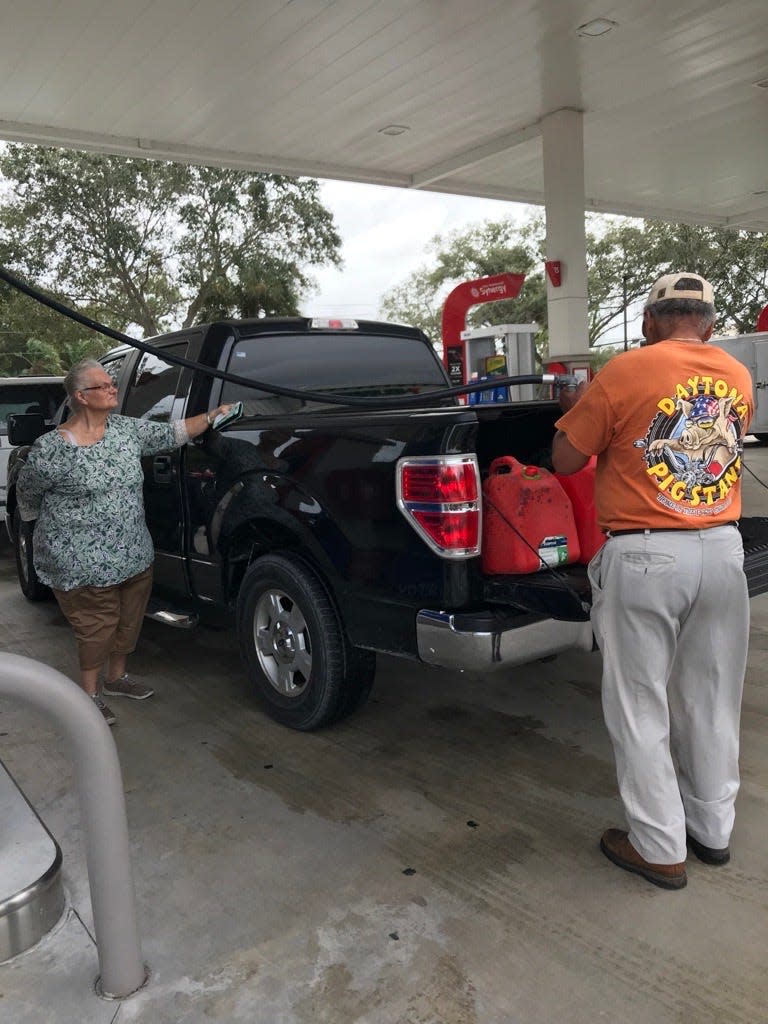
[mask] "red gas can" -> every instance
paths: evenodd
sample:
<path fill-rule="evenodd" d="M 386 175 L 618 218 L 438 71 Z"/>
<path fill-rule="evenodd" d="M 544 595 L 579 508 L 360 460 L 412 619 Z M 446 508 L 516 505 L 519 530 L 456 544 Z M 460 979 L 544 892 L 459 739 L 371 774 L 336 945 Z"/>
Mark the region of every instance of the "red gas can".
<path fill-rule="evenodd" d="M 571 501 L 554 476 L 544 468 L 523 465 L 510 455 L 493 460 L 484 487 L 484 515 L 482 555 L 483 571 L 488 574 L 535 572 L 547 565 L 553 566 L 578 560 L 580 553 L 578 539 Z"/>
<path fill-rule="evenodd" d="M 586 565 L 602 546 L 605 541 L 605 536 L 598 526 L 595 502 L 595 480 L 597 459 L 593 455 L 584 467 L 576 473 L 566 475 L 554 474 L 571 500 L 579 541 L 581 555 L 579 560 Z"/>

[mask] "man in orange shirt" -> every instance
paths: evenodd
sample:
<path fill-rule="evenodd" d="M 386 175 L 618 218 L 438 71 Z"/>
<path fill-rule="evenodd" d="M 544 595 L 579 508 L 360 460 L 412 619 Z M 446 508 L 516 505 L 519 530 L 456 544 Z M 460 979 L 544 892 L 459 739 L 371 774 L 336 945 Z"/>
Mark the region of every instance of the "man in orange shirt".
<path fill-rule="evenodd" d="M 715 313 L 713 287 L 697 274 L 685 273 L 661 277 L 652 287 L 643 316 L 644 346 L 611 359 L 590 385 L 560 399 L 566 414 L 559 419 L 551 457 L 558 473 L 574 473 L 597 454 L 596 501 L 599 522 L 608 539 L 588 568 L 593 593 L 592 624 L 603 655 L 602 704 L 615 755 L 619 788 L 629 830 L 609 829 L 602 835 L 601 849 L 613 863 L 667 889 L 686 886 L 686 844 L 705 864 L 727 864 L 738 782 L 739 719 L 749 631 L 749 608 L 741 539 L 738 529 L 743 442 L 753 411 L 752 380 L 746 368 L 721 349 L 706 344 L 712 333 Z"/>

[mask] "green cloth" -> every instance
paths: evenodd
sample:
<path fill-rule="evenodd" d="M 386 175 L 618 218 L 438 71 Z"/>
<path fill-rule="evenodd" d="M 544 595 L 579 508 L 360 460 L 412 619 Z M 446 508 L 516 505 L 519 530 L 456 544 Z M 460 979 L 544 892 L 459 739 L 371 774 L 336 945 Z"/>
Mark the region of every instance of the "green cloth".
<path fill-rule="evenodd" d="M 33 537 L 35 571 L 42 582 L 61 591 L 83 586 L 108 586 L 120 583 L 147 568 L 154 559 L 153 544 L 145 522 L 141 457 L 178 447 L 187 440 L 183 422 L 161 423 L 114 415 L 107 419 L 103 440 L 89 446 L 78 446 L 54 430 L 40 437 L 32 447 L 17 481 L 17 499 L 22 520 L 36 520 Z"/>

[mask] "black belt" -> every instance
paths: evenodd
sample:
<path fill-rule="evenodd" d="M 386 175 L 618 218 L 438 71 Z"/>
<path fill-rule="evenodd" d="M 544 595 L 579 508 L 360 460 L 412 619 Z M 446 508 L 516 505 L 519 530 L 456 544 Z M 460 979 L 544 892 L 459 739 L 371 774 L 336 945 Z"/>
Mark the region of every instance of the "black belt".
<path fill-rule="evenodd" d="M 694 527 L 687 528 L 681 527 L 676 528 L 672 527 L 665 527 L 663 528 L 639 528 L 621 529 L 615 530 L 611 529 L 606 531 L 606 537 L 612 537 L 626 535 L 665 532 L 687 532 L 698 528 Z M 738 524 L 736 521 L 730 521 L 726 523 L 716 524 L 723 526 L 731 525 L 737 528 Z"/>

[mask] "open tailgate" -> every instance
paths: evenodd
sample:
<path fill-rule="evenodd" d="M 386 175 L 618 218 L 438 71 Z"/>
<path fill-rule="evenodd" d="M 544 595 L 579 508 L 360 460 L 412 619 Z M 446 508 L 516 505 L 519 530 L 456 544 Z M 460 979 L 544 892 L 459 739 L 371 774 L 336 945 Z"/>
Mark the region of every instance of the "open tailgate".
<path fill-rule="evenodd" d="M 588 618 L 591 601 L 591 590 L 585 567 L 580 565 L 561 566 L 557 570 L 521 575 L 497 575 L 487 577 L 484 582 L 484 597 L 489 603 L 504 605 L 566 621 L 582 621 Z M 743 539 L 745 557 L 744 564 L 750 598 L 768 592 L 768 517 L 744 517 L 738 525 Z"/>

